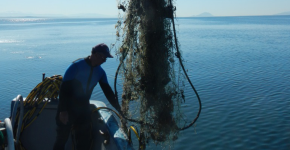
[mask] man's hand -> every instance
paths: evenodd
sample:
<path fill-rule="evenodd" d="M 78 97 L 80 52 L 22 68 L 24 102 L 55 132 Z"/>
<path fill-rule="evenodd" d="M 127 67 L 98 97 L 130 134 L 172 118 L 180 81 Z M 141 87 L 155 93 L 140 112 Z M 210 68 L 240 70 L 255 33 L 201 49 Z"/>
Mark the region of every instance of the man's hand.
<path fill-rule="evenodd" d="M 66 125 L 68 121 L 68 118 L 69 116 L 67 111 L 62 111 L 64 112 L 60 112 L 59 117 L 60 121 L 64 124 Z"/>

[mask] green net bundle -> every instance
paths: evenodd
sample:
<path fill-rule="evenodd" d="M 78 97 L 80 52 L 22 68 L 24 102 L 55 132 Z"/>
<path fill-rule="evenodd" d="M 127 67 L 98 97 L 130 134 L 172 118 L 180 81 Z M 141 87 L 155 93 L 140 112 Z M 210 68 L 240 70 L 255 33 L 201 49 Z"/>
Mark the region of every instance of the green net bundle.
<path fill-rule="evenodd" d="M 125 11 L 123 18 L 119 16 L 119 20 L 116 26 L 117 30 L 117 36 L 122 43 L 117 52 L 120 59 L 121 69 L 120 73 L 123 78 L 122 111 L 129 117 L 136 118 L 146 124 L 151 124 L 152 126 L 145 125 L 143 124 L 139 125 L 141 138 L 144 142 L 150 139 L 157 143 L 173 140 L 177 138 L 178 128 L 182 114 L 179 110 L 180 104 L 184 100 L 183 91 L 183 86 L 180 86 L 182 82 L 177 76 L 180 70 L 175 65 L 176 58 L 175 53 L 175 44 L 173 40 L 173 32 L 171 28 L 171 20 L 167 17 L 173 16 L 172 6 L 164 0 L 127 0 L 125 1 L 119 1 L 119 8 Z"/>

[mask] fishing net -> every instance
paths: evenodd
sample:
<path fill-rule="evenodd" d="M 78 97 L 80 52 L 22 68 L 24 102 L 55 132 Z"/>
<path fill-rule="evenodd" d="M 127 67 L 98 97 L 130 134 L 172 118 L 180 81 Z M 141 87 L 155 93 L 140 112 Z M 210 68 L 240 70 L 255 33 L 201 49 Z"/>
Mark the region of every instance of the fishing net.
<path fill-rule="evenodd" d="M 175 140 L 180 130 L 179 126 L 183 124 L 183 114 L 180 110 L 180 104 L 185 100 L 184 93 L 184 81 L 185 77 L 181 70 L 177 60 L 181 59 L 180 52 L 176 52 L 177 42 L 174 42 L 172 24 L 174 8 L 170 1 L 160 0 L 118 0 L 118 8 L 121 9 L 119 15 L 119 19 L 116 25 L 116 32 L 117 40 L 121 42 L 120 46 L 118 47 L 117 54 L 120 61 L 120 64 L 116 75 L 120 74 L 123 80 L 122 109 L 123 113 L 129 118 L 138 118 L 134 121 L 138 123 L 141 141 L 144 143 L 151 139 L 156 143 L 162 143 Z"/>

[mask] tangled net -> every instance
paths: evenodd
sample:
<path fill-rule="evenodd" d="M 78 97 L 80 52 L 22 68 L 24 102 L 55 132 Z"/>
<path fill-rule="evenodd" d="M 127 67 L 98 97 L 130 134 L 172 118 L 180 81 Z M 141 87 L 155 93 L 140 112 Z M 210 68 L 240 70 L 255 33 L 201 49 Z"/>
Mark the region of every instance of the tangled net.
<path fill-rule="evenodd" d="M 119 12 L 119 19 L 116 25 L 116 32 L 117 40 L 122 40 L 122 45 L 117 49 L 117 54 L 120 60 L 120 64 L 116 76 L 118 75 L 119 68 L 123 79 L 122 108 L 123 113 L 129 118 L 139 118 L 133 122 L 138 122 L 140 126 L 140 139 L 144 143 L 151 139 L 156 143 L 175 140 L 180 130 L 181 119 L 184 116 L 180 110 L 180 104 L 185 101 L 184 90 L 184 77 L 179 66 L 175 64 L 176 60 L 181 57 L 179 51 L 175 54 L 177 42 L 174 42 L 173 33 L 171 22 L 173 18 L 174 7 L 172 6 L 171 1 L 165 2 L 165 0 L 120 0 L 117 7 L 125 12 L 122 18 Z"/>

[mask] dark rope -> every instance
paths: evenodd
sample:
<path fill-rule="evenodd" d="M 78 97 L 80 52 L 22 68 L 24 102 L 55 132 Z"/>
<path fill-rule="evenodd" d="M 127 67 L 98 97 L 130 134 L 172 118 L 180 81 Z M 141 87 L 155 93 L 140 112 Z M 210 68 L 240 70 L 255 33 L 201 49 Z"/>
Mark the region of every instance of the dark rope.
<path fill-rule="evenodd" d="M 173 30 L 175 42 L 177 53 L 176 51 L 176 56 L 178 57 L 180 64 L 184 72 L 187 79 L 195 93 L 198 99 L 199 105 L 199 110 L 197 115 L 195 119 L 188 125 L 184 127 L 180 128 L 177 129 L 182 130 L 184 130 L 192 126 L 197 120 L 198 119 L 201 112 L 202 106 L 200 98 L 196 90 L 188 76 L 185 70 L 184 66 L 182 62 L 180 53 L 177 40 L 175 27 L 174 18 L 173 16 L 171 19 L 172 20 Z M 169 3 L 171 7 L 172 5 L 172 0 L 169 0 Z"/>

